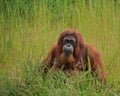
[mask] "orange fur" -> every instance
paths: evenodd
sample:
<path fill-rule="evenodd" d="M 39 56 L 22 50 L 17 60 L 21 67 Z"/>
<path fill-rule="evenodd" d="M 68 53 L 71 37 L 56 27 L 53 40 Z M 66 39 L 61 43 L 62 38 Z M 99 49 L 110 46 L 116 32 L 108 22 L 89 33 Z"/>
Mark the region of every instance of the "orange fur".
<path fill-rule="evenodd" d="M 70 73 L 74 73 L 75 70 L 78 70 L 79 72 L 83 71 L 87 71 L 89 68 L 88 69 L 89 65 L 90 62 L 92 72 L 98 76 L 98 74 L 101 78 L 102 82 L 106 83 L 105 73 L 104 71 L 103 64 L 101 59 L 100 54 L 96 49 L 96 48 L 91 45 L 86 43 L 83 39 L 82 35 L 78 32 L 74 31 L 76 30 L 68 29 L 70 30 L 66 30 L 61 33 L 58 39 L 58 40 L 57 44 L 54 45 L 50 51 L 48 55 L 44 60 L 46 63 L 47 61 L 47 66 L 48 68 L 52 68 L 52 70 L 56 70 L 60 68 L 64 65 L 64 69 L 63 69 L 66 73 L 66 71 Z M 63 46 L 62 44 L 63 40 L 64 37 L 68 36 L 71 35 L 75 37 L 73 38 L 75 38 L 77 42 L 76 46 L 73 50 L 73 54 L 70 55 L 69 58 L 66 58 L 64 55 L 62 50 Z M 97 72 L 98 71 L 100 72 Z"/>

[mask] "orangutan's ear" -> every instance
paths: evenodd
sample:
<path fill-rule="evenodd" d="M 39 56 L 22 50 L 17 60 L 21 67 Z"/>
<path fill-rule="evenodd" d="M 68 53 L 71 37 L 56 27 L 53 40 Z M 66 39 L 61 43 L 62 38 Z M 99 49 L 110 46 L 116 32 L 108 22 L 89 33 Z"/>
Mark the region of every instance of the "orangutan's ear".
<path fill-rule="evenodd" d="M 82 54 L 86 54 L 86 45 L 81 34 L 77 32 L 76 33 L 76 37 L 77 41 L 76 39 L 77 42 L 75 50 L 75 57 L 79 59 L 82 55 Z"/>

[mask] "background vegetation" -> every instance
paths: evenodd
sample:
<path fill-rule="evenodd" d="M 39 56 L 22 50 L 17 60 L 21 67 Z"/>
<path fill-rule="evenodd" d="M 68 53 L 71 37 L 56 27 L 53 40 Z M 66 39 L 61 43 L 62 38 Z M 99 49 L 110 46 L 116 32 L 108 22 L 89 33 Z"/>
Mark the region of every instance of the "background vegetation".
<path fill-rule="evenodd" d="M 0 0 L 0 95 L 3 96 L 63 96 L 120 96 L 120 1 L 118 0 Z M 92 84 L 92 79 L 91 75 L 86 78 L 85 73 L 79 76 L 72 77 L 65 74 L 61 72 L 56 73 L 47 75 L 43 80 L 41 72 L 36 71 L 41 65 L 40 61 L 47 53 L 49 49 L 52 45 L 57 39 L 59 35 L 59 33 L 68 28 L 72 28 L 80 31 L 86 41 L 97 47 L 100 51 L 104 64 L 107 80 L 108 83 L 102 87 L 99 83 L 95 84 Z"/>

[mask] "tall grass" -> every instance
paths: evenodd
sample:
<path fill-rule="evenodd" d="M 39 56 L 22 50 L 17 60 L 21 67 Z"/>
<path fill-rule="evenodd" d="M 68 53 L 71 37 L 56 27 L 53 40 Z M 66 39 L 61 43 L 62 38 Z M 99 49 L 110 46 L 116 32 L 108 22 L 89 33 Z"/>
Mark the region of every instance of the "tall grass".
<path fill-rule="evenodd" d="M 23 96 L 27 95 L 29 96 L 33 95 L 46 96 L 102 96 L 100 95 L 107 96 L 112 96 L 116 95 L 116 96 L 120 95 L 120 52 L 120 19 L 120 0 L 1 0 L 0 3 L 0 95 L 6 96 L 8 95 L 19 96 L 17 95 Z M 104 64 L 108 84 L 104 86 L 100 86 L 99 83 L 97 85 L 91 84 L 93 78 L 86 78 L 83 73 L 83 76 L 70 77 L 60 72 L 53 74 L 48 75 L 43 81 L 41 72 L 36 71 L 41 64 L 40 62 L 42 58 L 46 55 L 49 49 L 52 45 L 57 39 L 60 32 L 68 28 L 72 28 L 80 31 L 84 38 L 86 42 L 90 43 L 95 46 L 100 50 L 101 54 Z"/>

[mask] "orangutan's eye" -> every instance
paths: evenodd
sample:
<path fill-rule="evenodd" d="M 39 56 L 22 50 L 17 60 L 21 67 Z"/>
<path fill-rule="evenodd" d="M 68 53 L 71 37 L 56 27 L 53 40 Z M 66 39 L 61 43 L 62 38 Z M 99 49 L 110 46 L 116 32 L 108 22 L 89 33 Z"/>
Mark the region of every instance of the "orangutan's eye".
<path fill-rule="evenodd" d="M 70 41 L 67 39 L 66 38 L 65 43 L 68 43 Z"/>
<path fill-rule="evenodd" d="M 69 42 L 73 44 L 74 43 L 73 40 L 69 40 L 71 41 Z"/>

